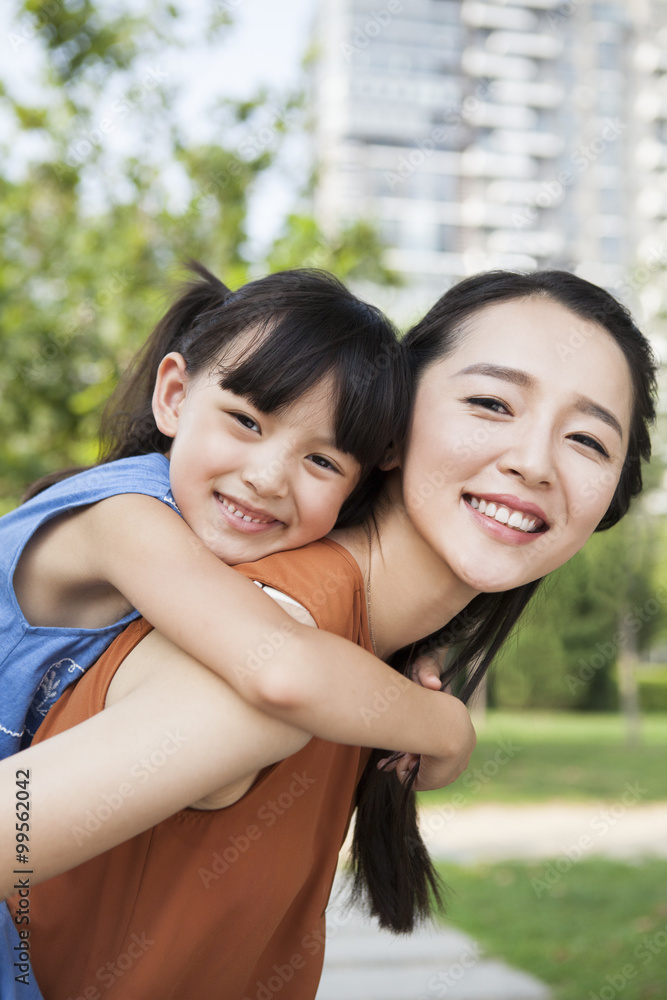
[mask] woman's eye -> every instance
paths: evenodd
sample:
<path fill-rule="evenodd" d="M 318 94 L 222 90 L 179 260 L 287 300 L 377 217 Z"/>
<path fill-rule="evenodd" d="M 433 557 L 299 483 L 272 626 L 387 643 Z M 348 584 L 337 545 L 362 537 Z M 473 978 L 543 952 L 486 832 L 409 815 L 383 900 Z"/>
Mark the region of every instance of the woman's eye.
<path fill-rule="evenodd" d="M 232 415 L 243 427 L 249 430 L 259 432 L 260 428 L 255 420 L 247 414 L 235 412 Z"/>
<path fill-rule="evenodd" d="M 311 455 L 309 457 L 311 461 L 319 467 L 325 469 L 329 469 L 335 472 L 339 472 L 339 469 L 328 459 L 323 456 L 319 455 Z"/>
<path fill-rule="evenodd" d="M 509 413 L 508 407 L 498 399 L 491 397 L 467 397 L 465 401 L 467 403 L 475 406 L 479 406 L 497 413 Z"/>
<path fill-rule="evenodd" d="M 603 457 L 608 458 L 610 457 L 607 451 L 600 442 L 588 435 L 582 434 L 571 435 L 571 439 L 595 450 L 600 453 Z"/>

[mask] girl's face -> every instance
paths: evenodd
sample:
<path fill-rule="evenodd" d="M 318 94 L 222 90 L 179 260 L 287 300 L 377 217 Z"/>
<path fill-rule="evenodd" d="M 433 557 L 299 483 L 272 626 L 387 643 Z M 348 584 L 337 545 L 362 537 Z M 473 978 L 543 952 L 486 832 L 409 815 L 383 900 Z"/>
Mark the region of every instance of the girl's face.
<path fill-rule="evenodd" d="M 627 449 L 632 402 L 629 368 L 619 347 L 603 328 L 579 317 L 550 299 L 531 298 L 492 305 L 472 318 L 455 351 L 426 370 L 418 389 L 403 474 L 403 503 L 416 530 L 459 581 L 476 592 L 500 592 L 537 579 L 561 565 L 583 546 L 607 510 L 618 482 Z"/>
<path fill-rule="evenodd" d="M 219 377 L 210 372 L 189 378 L 181 355 L 168 355 L 160 365 L 154 399 L 154 413 L 160 430 L 174 439 L 169 455 L 171 491 L 187 523 L 212 552 L 229 564 L 253 561 L 275 552 L 295 548 L 322 537 L 332 529 L 342 504 L 358 482 L 360 467 L 355 458 L 335 448 L 332 406 L 332 387 L 326 379 L 284 410 L 271 414 L 260 413 L 247 399 L 220 387 Z"/>

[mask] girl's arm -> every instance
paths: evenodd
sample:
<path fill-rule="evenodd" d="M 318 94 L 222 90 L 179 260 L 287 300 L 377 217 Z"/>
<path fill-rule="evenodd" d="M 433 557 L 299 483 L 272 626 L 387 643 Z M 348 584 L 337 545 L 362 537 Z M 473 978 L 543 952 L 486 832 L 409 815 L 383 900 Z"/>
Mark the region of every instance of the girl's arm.
<path fill-rule="evenodd" d="M 466 707 L 456 698 L 420 687 L 365 651 L 340 637 L 297 624 L 257 587 L 211 554 L 182 520 L 161 503 L 142 495 L 119 495 L 88 508 L 83 526 L 85 551 L 90 553 L 89 579 L 108 581 L 166 637 L 223 678 L 251 705 L 282 721 L 329 741 L 430 755 L 448 761 L 452 771 L 465 769 L 476 738 Z M 274 648 L 271 657 L 257 655 L 260 649 Z"/>
<path fill-rule="evenodd" d="M 152 826 L 182 808 L 301 749 L 311 737 L 253 708 L 226 684 L 156 632 L 151 632 L 127 655 L 109 690 L 118 682 L 113 704 L 83 723 L 0 762 L 0 898 L 10 894 L 21 870 L 28 870 L 33 884 L 80 864 Z M 25 788 L 29 796 L 28 841 L 17 822 L 17 808 L 25 809 Z M 28 865 L 18 861 L 18 844 L 27 845 Z"/>

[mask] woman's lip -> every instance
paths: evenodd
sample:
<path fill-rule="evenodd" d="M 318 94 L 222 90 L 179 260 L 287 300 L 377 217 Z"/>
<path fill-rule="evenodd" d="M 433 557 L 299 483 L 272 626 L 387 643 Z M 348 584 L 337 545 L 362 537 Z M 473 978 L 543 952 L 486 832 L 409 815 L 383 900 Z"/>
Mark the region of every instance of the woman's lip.
<path fill-rule="evenodd" d="M 545 533 L 539 531 L 525 532 L 512 528 L 480 512 L 462 498 L 464 505 L 468 512 L 475 520 L 479 526 L 494 538 L 508 544 L 518 546 L 529 544 L 542 537 Z M 477 494 L 465 494 L 468 495 L 477 496 Z"/>
<path fill-rule="evenodd" d="M 479 499 L 483 499 L 488 502 L 492 502 L 524 513 L 529 516 L 538 517 L 543 523 L 545 529 L 549 529 L 549 521 L 544 511 L 537 505 L 528 501 L 524 501 L 514 495 L 504 494 L 499 494 L 479 493 L 472 491 L 468 491 L 463 496 L 473 496 Z"/>

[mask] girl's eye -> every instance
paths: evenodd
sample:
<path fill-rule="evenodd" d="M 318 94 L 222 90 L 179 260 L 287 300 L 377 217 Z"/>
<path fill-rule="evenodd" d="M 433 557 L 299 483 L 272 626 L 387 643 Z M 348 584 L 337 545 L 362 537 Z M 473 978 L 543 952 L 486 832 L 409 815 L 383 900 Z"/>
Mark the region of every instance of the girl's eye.
<path fill-rule="evenodd" d="M 607 451 L 600 442 L 586 434 L 574 434 L 569 437 L 575 441 L 593 449 L 600 453 L 603 457 L 608 458 L 610 457 Z"/>
<path fill-rule="evenodd" d="M 249 430 L 259 432 L 260 428 L 256 421 L 247 414 L 235 412 L 231 414 L 243 427 Z"/>
<path fill-rule="evenodd" d="M 509 410 L 507 406 L 499 400 L 493 397 L 466 397 L 465 402 L 474 406 L 479 406 L 497 413 L 502 413 L 509 414 Z"/>
<path fill-rule="evenodd" d="M 319 467 L 325 469 L 329 469 L 335 472 L 341 471 L 328 459 L 323 456 L 319 455 L 310 455 L 309 458 L 311 461 Z"/>

